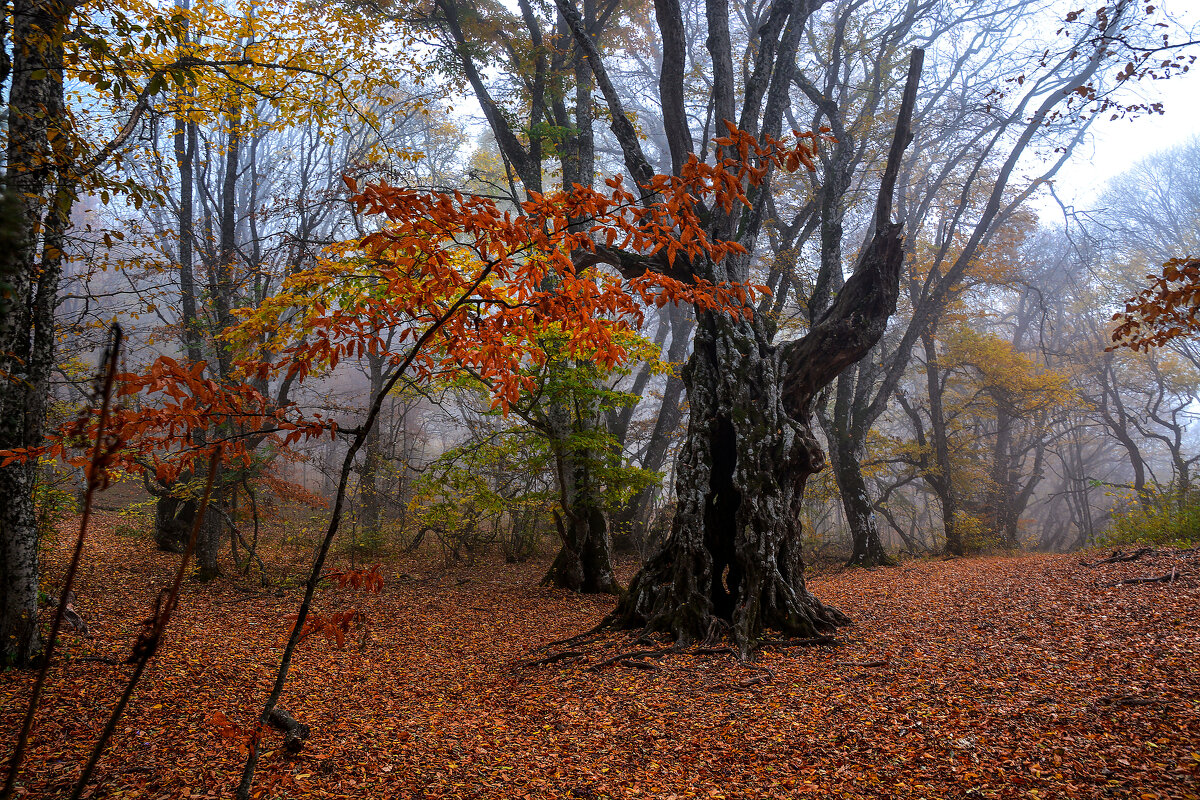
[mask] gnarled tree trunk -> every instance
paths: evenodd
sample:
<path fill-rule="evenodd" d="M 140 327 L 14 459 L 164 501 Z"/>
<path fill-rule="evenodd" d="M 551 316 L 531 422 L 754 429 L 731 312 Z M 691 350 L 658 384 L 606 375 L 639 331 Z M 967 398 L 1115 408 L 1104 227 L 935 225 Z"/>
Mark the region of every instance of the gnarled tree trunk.
<path fill-rule="evenodd" d="M 694 351 L 683 374 L 690 410 L 688 430 L 677 468 L 677 509 L 670 538 L 637 576 L 613 616 L 614 623 L 670 633 L 680 643 L 727 632 L 745 657 L 769 628 L 791 636 L 812 637 L 849 622 L 844 615 L 820 602 L 805 586 L 801 553 L 800 507 L 807 478 L 824 466 L 824 457 L 812 429 L 812 404 L 820 391 L 878 342 L 896 305 L 903 256 L 901 225 L 890 222 L 892 199 L 900 159 L 911 136 L 909 128 L 923 53 L 915 50 L 893 142 L 875 208 L 873 237 L 863 250 L 851 277 L 802 339 L 774 346 L 764 318 L 730 317 L 705 313 L 699 316 Z M 716 280 L 745 280 L 748 256 L 727 257 L 721 264 L 701 263 L 697 274 Z"/>
<path fill-rule="evenodd" d="M 677 471 L 677 507 L 671 537 L 634 580 L 617 616 L 624 622 L 669 632 L 682 641 L 706 638 L 726 627 L 736 641 L 748 647 L 766 627 L 806 637 L 848 622 L 842 614 L 821 604 L 805 587 L 799 554 L 800 524 L 797 513 L 807 477 L 823 467 L 824 457 L 807 420 L 788 411 L 783 376 L 788 369 L 777 350 L 761 347 L 762 335 L 755 322 L 705 314 L 700 317 L 695 350 L 682 376 L 688 388 L 690 420 Z"/>

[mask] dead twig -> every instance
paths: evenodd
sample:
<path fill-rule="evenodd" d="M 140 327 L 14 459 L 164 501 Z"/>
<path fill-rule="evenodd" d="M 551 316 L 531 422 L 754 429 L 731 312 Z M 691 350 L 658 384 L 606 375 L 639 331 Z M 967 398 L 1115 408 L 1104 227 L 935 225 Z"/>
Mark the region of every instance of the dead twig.
<path fill-rule="evenodd" d="M 887 660 L 875 660 L 877 661 L 855 662 L 836 662 L 834 666 L 843 667 L 866 668 L 876 668 L 888 666 L 890 662 Z"/>

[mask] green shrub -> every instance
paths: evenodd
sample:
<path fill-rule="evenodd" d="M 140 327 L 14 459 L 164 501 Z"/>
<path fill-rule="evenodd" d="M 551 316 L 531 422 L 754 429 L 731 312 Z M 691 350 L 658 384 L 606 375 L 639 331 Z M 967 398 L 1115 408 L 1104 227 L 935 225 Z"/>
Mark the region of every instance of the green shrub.
<path fill-rule="evenodd" d="M 53 538 L 57 530 L 59 524 L 71 518 L 78 511 L 74 492 L 67 483 L 65 489 L 62 484 L 51 483 L 45 480 L 39 480 L 35 485 L 33 494 L 39 539 L 44 540 Z"/>
<path fill-rule="evenodd" d="M 1126 508 L 1114 512 L 1111 524 L 1101 538 L 1100 544 L 1104 546 L 1121 546 L 1135 544 L 1167 545 L 1172 544 L 1194 544 L 1200 541 L 1200 489 L 1193 488 L 1185 491 L 1173 490 L 1150 493 L 1146 503 L 1131 502 Z"/>
<path fill-rule="evenodd" d="M 954 525 L 961 539 L 965 551 L 969 553 L 982 553 L 996 550 L 1002 548 L 1002 540 L 998 533 L 983 519 L 966 511 L 960 509 L 956 511 Z"/>
<path fill-rule="evenodd" d="M 148 536 L 153 533 L 156 502 L 155 497 L 145 501 L 132 503 L 118 513 L 119 520 L 113 529 L 113 533 L 119 536 L 132 537 Z"/>

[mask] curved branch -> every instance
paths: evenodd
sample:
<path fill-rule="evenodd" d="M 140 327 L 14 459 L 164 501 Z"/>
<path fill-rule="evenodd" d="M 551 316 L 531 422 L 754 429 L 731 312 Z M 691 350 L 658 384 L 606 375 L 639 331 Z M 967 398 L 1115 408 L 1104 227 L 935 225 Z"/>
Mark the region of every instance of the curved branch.
<path fill-rule="evenodd" d="M 904 258 L 902 224 L 890 221 L 896 177 L 904 151 L 912 138 L 911 124 L 925 51 L 918 48 L 913 50 L 900 111 L 876 204 L 874 235 L 862 254 L 853 273 L 834 302 L 804 338 L 782 346 L 780 354 L 785 371 L 784 390 L 791 414 L 806 415 L 812 398 L 846 367 L 860 359 L 879 340 L 896 305 L 899 289 L 899 277 Z"/>

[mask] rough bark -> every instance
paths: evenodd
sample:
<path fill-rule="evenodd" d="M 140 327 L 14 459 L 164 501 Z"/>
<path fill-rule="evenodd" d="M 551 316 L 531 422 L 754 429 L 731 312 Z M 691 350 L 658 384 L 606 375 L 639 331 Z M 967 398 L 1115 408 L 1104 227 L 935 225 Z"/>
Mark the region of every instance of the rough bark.
<path fill-rule="evenodd" d="M 793 512 L 799 504 L 807 477 L 824 466 L 824 457 L 806 421 L 786 409 L 782 378 L 783 366 L 777 352 L 765 347 L 755 322 L 701 314 L 694 352 L 684 372 L 691 415 L 678 469 L 676 514 L 670 539 L 635 578 L 616 615 L 624 623 L 669 632 L 680 642 L 706 638 L 725 628 L 747 650 L 767 627 L 801 636 L 813 636 L 848 621 L 839 613 L 823 605 L 805 589 L 798 549 L 800 524 Z"/>
<path fill-rule="evenodd" d="M 161 551 L 176 553 L 184 553 L 199 507 L 198 500 L 165 495 L 158 498 L 155 509 L 155 543 Z M 215 578 L 219 573 L 218 560 L 223 528 L 219 514 L 212 510 L 206 513 L 198 538 L 196 550 L 198 572 L 203 579 Z"/>
<path fill-rule="evenodd" d="M 275 706 L 268 715 L 269 724 L 284 734 L 284 748 L 291 753 L 297 753 L 303 748 L 304 742 L 310 737 L 310 729 L 308 725 L 298 722 L 287 710 L 280 706 Z"/>
<path fill-rule="evenodd" d="M 0 490 L 7 499 L 0 504 L 0 527 L 4 528 L 0 541 L 0 577 L 3 581 L 3 589 L 0 593 L 0 628 L 2 655 L 1 664 L 27 665 L 36 659 L 41 650 L 42 644 L 38 621 L 38 576 L 37 531 L 32 496 L 32 470 L 11 467 L 0 470 Z"/>
<path fill-rule="evenodd" d="M 69 138 L 58 127 L 65 124 L 62 78 L 64 29 L 71 8 L 63 3 L 16 0 L 12 5 L 10 83 L 8 103 L 6 167 L 0 249 L 0 376 L 0 449 L 29 447 L 41 442 L 49 394 L 49 378 L 55 351 L 53 316 L 63 256 L 64 238 L 74 198 L 74 178 L 67 173 Z M 37 659 L 42 647 L 37 621 L 38 573 L 36 520 L 32 495 L 36 479 L 36 460 L 0 467 L 0 662 L 26 665 Z"/>
<path fill-rule="evenodd" d="M 611 566 L 611 539 L 603 510 L 594 504 L 579 500 L 565 513 L 554 512 L 562 545 L 544 580 L 548 584 L 576 592 L 617 594 L 620 590 Z"/>
<path fill-rule="evenodd" d="M 196 560 L 196 578 L 201 581 L 209 581 L 221 575 L 219 559 L 223 546 L 225 527 L 222 522 L 221 514 L 214 509 L 206 512 L 199 531 L 195 554 Z M 215 506 L 221 501 L 215 496 L 216 488 L 214 488 L 210 503 Z M 219 480 L 221 470 L 218 466 L 217 474 Z"/>
<path fill-rule="evenodd" d="M 611 564 L 612 543 L 603 501 L 599 494 L 600 487 L 591 467 L 598 455 L 586 449 L 574 449 L 569 440 L 572 433 L 599 423 L 588 416 L 572 419 L 570 410 L 562 399 L 552 399 L 549 423 L 560 495 L 560 508 L 555 510 L 555 520 L 562 544 L 559 552 L 544 579 L 545 583 L 577 592 L 596 593 L 617 593 L 619 589 Z"/>

